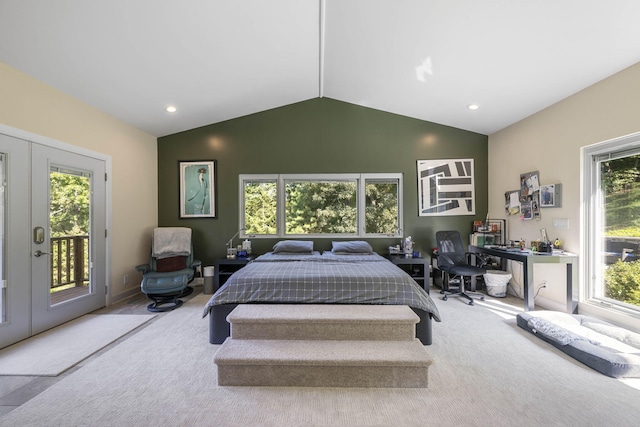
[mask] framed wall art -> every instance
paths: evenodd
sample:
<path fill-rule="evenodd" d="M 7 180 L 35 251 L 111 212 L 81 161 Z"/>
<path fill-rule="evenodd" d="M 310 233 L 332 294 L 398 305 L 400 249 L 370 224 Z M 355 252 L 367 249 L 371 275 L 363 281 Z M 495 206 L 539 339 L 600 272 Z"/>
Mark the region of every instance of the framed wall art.
<path fill-rule="evenodd" d="M 179 161 L 179 181 L 180 203 L 180 218 L 216 218 L 216 160 L 208 161 Z"/>
<path fill-rule="evenodd" d="M 475 215 L 474 159 L 446 159 L 444 160 L 417 160 L 419 216 L 442 216 L 465 215 Z"/>

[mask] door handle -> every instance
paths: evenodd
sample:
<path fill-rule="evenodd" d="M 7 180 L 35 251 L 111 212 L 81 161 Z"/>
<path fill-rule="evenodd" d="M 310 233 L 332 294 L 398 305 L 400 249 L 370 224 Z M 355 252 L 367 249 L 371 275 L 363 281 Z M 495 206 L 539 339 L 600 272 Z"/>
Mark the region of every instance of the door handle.
<path fill-rule="evenodd" d="M 39 250 L 35 250 L 33 254 L 35 257 L 39 257 L 43 255 L 47 255 L 50 253 L 43 252 Z"/>

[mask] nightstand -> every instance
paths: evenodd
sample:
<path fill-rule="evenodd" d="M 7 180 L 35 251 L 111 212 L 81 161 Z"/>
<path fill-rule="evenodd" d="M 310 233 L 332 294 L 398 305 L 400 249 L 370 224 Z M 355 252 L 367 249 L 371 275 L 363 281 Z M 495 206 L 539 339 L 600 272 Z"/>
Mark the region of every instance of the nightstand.
<path fill-rule="evenodd" d="M 232 274 L 241 269 L 254 259 L 255 259 L 255 256 L 250 256 L 245 258 L 236 258 L 234 259 L 222 258 L 215 260 L 214 283 L 214 292 L 224 284 Z"/>
<path fill-rule="evenodd" d="M 410 258 L 403 255 L 391 255 L 389 254 L 384 256 L 397 266 L 406 272 L 422 287 L 429 293 L 429 285 L 428 281 L 429 273 L 429 265 L 426 259 L 422 258 Z"/>

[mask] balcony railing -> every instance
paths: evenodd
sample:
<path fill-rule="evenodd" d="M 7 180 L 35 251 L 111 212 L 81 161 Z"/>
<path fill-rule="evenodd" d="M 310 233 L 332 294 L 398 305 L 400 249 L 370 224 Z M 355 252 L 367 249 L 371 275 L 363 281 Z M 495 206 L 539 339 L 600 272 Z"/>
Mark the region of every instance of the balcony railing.
<path fill-rule="evenodd" d="M 51 278 L 50 282 L 52 291 L 74 287 L 87 286 L 89 283 L 89 235 L 83 235 L 79 236 L 73 236 L 51 237 Z"/>
<path fill-rule="evenodd" d="M 636 237 L 619 237 L 607 236 L 605 239 L 605 250 L 604 255 L 606 264 L 609 265 L 614 263 L 619 260 L 628 262 L 640 260 L 640 238 Z"/>

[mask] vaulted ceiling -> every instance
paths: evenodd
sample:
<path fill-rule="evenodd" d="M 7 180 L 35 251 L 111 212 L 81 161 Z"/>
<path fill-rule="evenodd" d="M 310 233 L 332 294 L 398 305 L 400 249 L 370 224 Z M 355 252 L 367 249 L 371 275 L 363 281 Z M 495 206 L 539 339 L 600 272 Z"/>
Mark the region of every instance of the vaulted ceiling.
<path fill-rule="evenodd" d="M 634 0 L 333 0 L 19 0 L 0 0 L 0 61 L 11 66 L 150 134 L 162 136 L 313 98 L 325 97 L 490 135 L 602 79 L 640 61 L 640 1 Z M 174 114 L 164 111 L 169 104 L 178 108 Z M 474 111 L 467 108 L 472 103 L 480 107 Z"/>

